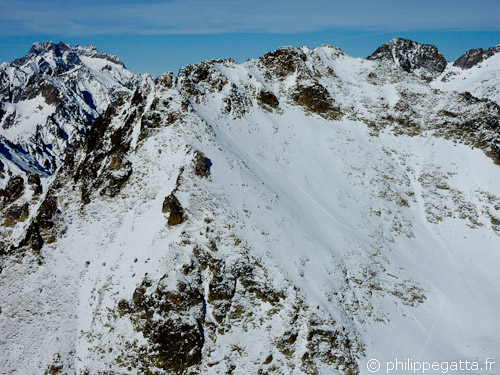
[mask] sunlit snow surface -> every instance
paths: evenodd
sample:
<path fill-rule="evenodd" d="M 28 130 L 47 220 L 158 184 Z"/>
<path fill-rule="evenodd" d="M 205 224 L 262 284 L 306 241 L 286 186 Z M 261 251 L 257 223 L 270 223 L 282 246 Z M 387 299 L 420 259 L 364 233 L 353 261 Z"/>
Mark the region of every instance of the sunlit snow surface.
<path fill-rule="evenodd" d="M 135 149 L 129 156 L 134 172 L 120 195 L 112 199 L 96 197 L 89 205 L 81 206 L 79 190 L 64 189 L 58 196 L 67 229 L 56 242 L 42 248 L 43 264 L 39 265 L 30 257 L 6 259 L 1 277 L 0 346 L 5 349 L 0 358 L 3 373 L 42 374 L 58 352 L 72 373 L 87 370 L 92 374 L 107 371 L 124 371 L 113 361 L 114 351 L 125 350 L 124 341 L 145 340 L 126 319 L 113 320 L 108 313 L 122 299 L 129 299 L 146 274 L 153 280 L 180 273 L 180 266 L 192 256 L 180 242 L 184 231 L 193 243 L 203 240 L 204 218 L 213 219 L 214 228 L 230 228 L 249 248 L 253 257 L 261 261 L 275 289 L 294 284 L 312 311 L 356 332 L 367 350 L 359 362 L 360 373 L 369 374 L 365 362 L 372 357 L 382 362 L 408 358 L 418 361 L 445 361 L 499 359 L 500 347 L 500 272 L 500 237 L 491 224 L 490 212 L 498 216 L 500 169 L 480 150 L 424 133 L 413 137 L 393 134 L 388 128 L 375 137 L 364 122 L 345 116 L 336 122 L 305 111 L 285 99 L 286 92 L 294 85 L 296 76 L 272 85 L 262 79 L 254 61 L 239 65 L 217 65 L 217 69 L 237 86 L 266 87 L 280 98 L 280 111 L 267 112 L 255 104 L 242 117 L 233 117 L 220 111 L 226 91 L 207 93 L 201 103 L 192 102 L 193 111 L 182 121 L 161 129 L 141 142 L 137 141 L 138 127 L 133 133 Z M 341 55 L 332 59 L 329 47 L 320 47 L 314 54 L 334 71 L 338 80 L 321 81 L 343 108 L 352 108 L 369 118 L 379 106 L 395 106 L 402 90 L 430 95 L 431 87 L 411 77 L 375 86 L 360 78 L 376 63 Z M 258 366 L 273 347 L 271 338 L 286 330 L 282 320 L 268 317 L 263 306 L 253 313 L 264 322 L 244 330 L 237 325 L 213 342 L 207 342 L 204 353 L 212 356 L 201 364 L 201 374 L 222 374 L 219 362 L 230 357 L 240 373 L 257 373 Z M 177 195 L 188 216 L 186 224 L 168 228 L 162 209 L 163 199 L 173 191 L 181 168 L 191 166 L 194 150 L 201 150 L 212 162 L 210 179 L 199 179 L 188 171 Z M 181 109 L 179 91 L 153 89 L 145 101 L 149 107 L 155 98 L 172 98 L 169 109 Z M 282 360 L 284 374 L 302 374 L 297 357 L 295 370 L 275 351 L 275 360 Z M 233 247 L 221 240 L 219 254 L 229 260 L 238 256 Z M 457 70 L 466 79 L 484 74 Z M 231 351 L 232 344 L 243 348 L 243 356 Z M 305 342 L 305 333 L 299 330 L 298 347 Z M 115 125 L 126 117 L 126 104 Z M 330 375 L 332 370 L 325 365 L 319 372 Z M 207 305 L 207 321 L 214 321 Z M 500 364 L 489 373 L 500 374 Z M 176 278 L 166 278 L 175 287 Z M 472 87 L 485 87 L 474 81 Z M 442 87 L 436 80 L 431 86 Z"/>
<path fill-rule="evenodd" d="M 447 68 L 438 79 L 435 80 L 431 85 L 436 88 L 443 90 L 468 91 L 473 95 L 480 98 L 487 98 L 500 104 L 500 88 L 499 84 L 500 80 L 500 54 L 496 54 L 469 69 L 465 69 L 454 67 L 450 62 Z"/>

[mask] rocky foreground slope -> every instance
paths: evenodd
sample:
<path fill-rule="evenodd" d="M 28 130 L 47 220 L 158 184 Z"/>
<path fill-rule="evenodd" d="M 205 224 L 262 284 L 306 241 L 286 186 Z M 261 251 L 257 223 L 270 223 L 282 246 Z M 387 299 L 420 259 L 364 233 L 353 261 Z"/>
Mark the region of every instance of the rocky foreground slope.
<path fill-rule="evenodd" d="M 454 64 L 446 62 L 435 47 L 395 38 L 366 59 L 353 58 L 327 44 L 316 49 L 285 47 L 239 65 L 232 59 L 203 62 L 131 87 L 117 99 L 104 110 L 78 142 L 70 139 L 54 169 L 12 173 L 2 181 L 2 250 L 0 301 L 0 367 L 5 374 L 367 374 L 366 360 L 393 361 L 396 357 L 424 361 L 484 360 L 500 352 L 500 324 L 497 318 L 500 296 L 497 266 L 500 244 L 500 160 L 499 53 L 468 52 Z"/>

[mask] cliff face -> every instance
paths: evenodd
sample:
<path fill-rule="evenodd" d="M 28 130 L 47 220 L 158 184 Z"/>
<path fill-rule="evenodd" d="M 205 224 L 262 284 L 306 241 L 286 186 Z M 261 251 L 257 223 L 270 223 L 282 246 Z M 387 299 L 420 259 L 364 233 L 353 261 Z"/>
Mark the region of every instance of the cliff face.
<path fill-rule="evenodd" d="M 5 351 L 0 360 L 7 372 L 77 374 L 222 374 L 298 374 L 367 373 L 366 359 L 391 360 L 410 357 L 424 360 L 475 359 L 500 350 L 500 341 L 490 335 L 500 328 L 497 317 L 500 279 L 495 265 L 500 231 L 499 106 L 486 90 L 478 96 L 453 87 L 465 70 L 445 63 L 435 48 L 397 39 L 378 49 L 369 59 L 355 59 L 328 44 L 315 49 L 284 47 L 242 64 L 226 59 L 185 66 L 177 76 L 170 73 L 128 88 L 130 92 L 103 109 L 80 141 L 62 153 L 60 168 L 53 174 L 23 174 L 6 177 L 1 193 L 2 235 L 0 338 Z"/>

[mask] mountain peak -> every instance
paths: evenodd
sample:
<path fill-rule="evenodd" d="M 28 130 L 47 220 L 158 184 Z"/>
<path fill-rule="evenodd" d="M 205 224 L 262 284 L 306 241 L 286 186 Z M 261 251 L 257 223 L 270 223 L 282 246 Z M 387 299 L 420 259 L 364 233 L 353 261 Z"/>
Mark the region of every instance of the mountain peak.
<path fill-rule="evenodd" d="M 106 60 L 121 67 L 126 68 L 120 58 L 116 56 L 98 50 L 96 46 L 91 44 L 84 46 L 77 45 L 73 47 L 70 45 L 63 42 L 60 42 L 56 44 L 52 41 L 47 41 L 45 42 L 35 42 L 27 55 L 22 58 L 13 61 L 13 64 L 22 65 L 34 58 L 42 57 L 41 63 L 48 62 L 52 67 L 61 66 L 67 69 L 71 69 L 77 64 L 81 64 L 80 57 L 83 56 Z"/>
<path fill-rule="evenodd" d="M 51 41 L 46 41 L 48 42 L 35 42 L 31 48 L 29 52 L 29 55 L 38 55 L 42 54 L 46 52 L 51 52 L 55 53 L 59 55 L 66 51 L 68 51 L 72 48 L 70 46 L 62 42 L 60 42 L 56 44 Z"/>
<path fill-rule="evenodd" d="M 49 41 L 45 42 L 34 42 L 29 52 L 31 54 L 38 54 L 54 47 L 54 43 L 51 41 Z"/>
<path fill-rule="evenodd" d="M 423 69 L 431 73 L 441 73 L 446 68 L 446 60 L 439 52 L 435 45 L 423 44 L 407 39 L 396 37 L 378 48 L 373 54 L 368 57 L 369 60 L 380 60 L 393 61 L 406 72 L 412 72 L 416 70 Z"/>
<path fill-rule="evenodd" d="M 27 55 L 21 58 L 14 60 L 9 64 L 15 67 L 19 67 L 33 62 L 42 71 L 51 74 L 51 72 L 71 69 L 81 62 L 75 50 L 69 45 L 62 42 L 56 44 L 50 40 L 46 42 L 35 42 L 29 51 Z"/>

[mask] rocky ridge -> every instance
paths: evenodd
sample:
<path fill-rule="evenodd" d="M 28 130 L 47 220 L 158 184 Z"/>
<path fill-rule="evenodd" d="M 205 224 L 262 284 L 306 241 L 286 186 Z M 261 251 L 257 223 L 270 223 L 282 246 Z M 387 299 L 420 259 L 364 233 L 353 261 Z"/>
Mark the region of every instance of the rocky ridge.
<path fill-rule="evenodd" d="M 492 47 L 485 50 L 481 48 L 477 49 L 473 49 L 466 51 L 466 53 L 457 59 L 452 65 L 465 69 L 469 69 L 476 65 L 493 56 L 500 53 L 500 45 L 498 46 Z"/>
<path fill-rule="evenodd" d="M 168 72 L 110 104 L 92 124 L 86 138 L 64 154 L 64 162 L 52 177 L 33 174 L 10 177 L 1 192 L 1 203 L 5 211 L 2 240 L 2 345 L 11 349 L 1 360 L 5 369 L 30 373 L 81 374 L 115 373 L 150 374 L 228 373 L 297 374 L 366 373 L 365 360 L 417 351 L 441 359 L 461 355 L 475 359 L 486 347 L 493 352 L 500 345 L 477 326 L 465 327 L 477 317 L 463 303 L 462 275 L 480 276 L 487 300 L 475 288 L 471 294 L 489 331 L 496 328 L 496 307 L 500 297 L 490 286 L 499 281 L 491 257 L 500 233 L 500 199 L 495 193 L 498 180 L 500 110 L 496 102 L 464 92 L 435 88 L 432 82 L 448 72 L 435 48 L 397 39 L 382 47 L 369 60 L 355 59 L 326 44 L 315 49 L 284 47 L 239 65 L 232 59 L 209 61 L 182 68 L 177 76 Z M 460 325 L 460 343 L 473 336 L 486 338 L 466 349 L 449 344 Z M 444 308 L 454 314 L 454 320 L 438 321 Z M 22 346 L 24 358 L 13 348 Z M 476 248 L 474 261 L 468 254 Z"/>

